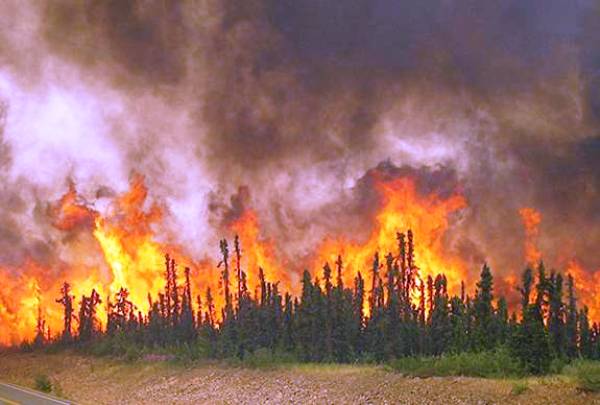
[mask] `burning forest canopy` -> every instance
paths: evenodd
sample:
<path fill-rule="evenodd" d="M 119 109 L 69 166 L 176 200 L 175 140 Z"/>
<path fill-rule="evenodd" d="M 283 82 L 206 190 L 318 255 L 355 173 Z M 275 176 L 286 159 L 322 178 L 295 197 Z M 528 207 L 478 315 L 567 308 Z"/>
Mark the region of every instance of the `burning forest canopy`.
<path fill-rule="evenodd" d="M 398 234 L 411 230 L 420 278 L 445 273 L 450 291 L 458 293 L 461 281 L 473 292 L 483 262 L 494 272 L 496 295 L 505 295 L 511 309 L 518 305 L 517 285 L 524 266 L 544 260 L 547 266 L 574 277 L 577 292 L 593 320 L 599 320 L 600 234 L 600 3 L 593 0 L 566 2 L 551 0 L 486 2 L 352 0 L 348 1 L 145 1 L 8 1 L 0 5 L 0 102 L 0 344 L 14 344 L 34 336 L 39 318 L 55 335 L 61 332 L 64 309 L 56 301 L 66 280 L 77 298 L 95 289 L 103 300 L 125 288 L 135 306 L 146 313 L 152 298 L 165 288 L 165 253 L 188 269 L 194 294 L 212 288 L 218 309 L 223 306 L 219 240 L 227 237 L 231 250 L 237 234 L 251 294 L 259 284 L 259 269 L 282 290 L 298 295 L 303 269 L 315 276 L 342 256 L 348 286 L 360 270 L 367 278 L 376 252 L 398 254 Z M 98 319 L 106 319 L 106 305 L 99 305 Z"/>

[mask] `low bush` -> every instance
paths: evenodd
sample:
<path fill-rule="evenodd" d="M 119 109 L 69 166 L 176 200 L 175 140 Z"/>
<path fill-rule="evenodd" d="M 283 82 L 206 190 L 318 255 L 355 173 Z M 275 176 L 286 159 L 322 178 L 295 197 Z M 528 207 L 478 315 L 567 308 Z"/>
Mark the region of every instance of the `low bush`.
<path fill-rule="evenodd" d="M 34 382 L 34 388 L 39 391 L 45 392 L 46 393 L 50 393 L 52 390 L 52 384 L 48 376 L 44 374 L 40 374 L 35 377 Z"/>
<path fill-rule="evenodd" d="M 517 381 L 512 384 L 511 394 L 512 394 L 516 396 L 520 395 L 529 390 L 528 382 L 524 381 Z"/>
<path fill-rule="evenodd" d="M 468 376 L 490 378 L 518 377 L 524 375 L 524 371 L 517 360 L 511 356 L 507 350 L 502 347 L 496 350 L 485 352 L 474 352 L 444 355 L 439 357 L 414 357 L 402 358 L 395 360 L 390 363 L 390 367 L 394 370 L 407 374 L 419 377 L 442 376 Z"/>
<path fill-rule="evenodd" d="M 591 392 L 600 392 L 600 362 L 596 361 L 582 360 L 576 360 L 565 368 L 565 373 L 574 377 L 577 387 L 581 390 Z"/>
<path fill-rule="evenodd" d="M 241 365 L 249 368 L 266 369 L 275 368 L 284 365 L 294 364 L 298 362 L 297 358 L 292 354 L 287 352 L 274 351 L 264 348 L 259 348 L 253 352 L 246 354 L 241 362 Z"/>
<path fill-rule="evenodd" d="M 208 358 L 210 353 L 210 348 L 208 343 L 205 339 L 198 338 L 196 341 L 174 345 L 166 349 L 164 353 L 173 355 L 176 361 L 185 363 L 194 362 L 203 359 Z"/>
<path fill-rule="evenodd" d="M 564 371 L 563 370 L 567 365 L 569 360 L 564 358 L 554 358 L 551 362 L 549 367 L 548 374 L 560 374 Z"/>
<path fill-rule="evenodd" d="M 131 362 L 136 360 L 142 356 L 144 352 L 144 347 L 123 334 L 118 333 L 112 336 L 107 336 L 88 343 L 80 347 L 83 352 L 91 354 L 95 356 L 111 356 L 123 358 L 126 362 Z"/>

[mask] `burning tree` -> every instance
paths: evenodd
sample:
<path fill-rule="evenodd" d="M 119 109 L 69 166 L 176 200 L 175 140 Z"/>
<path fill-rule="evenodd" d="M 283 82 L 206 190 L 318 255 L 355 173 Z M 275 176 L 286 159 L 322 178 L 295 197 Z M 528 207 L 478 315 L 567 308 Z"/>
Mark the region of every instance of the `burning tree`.
<path fill-rule="evenodd" d="M 91 342 L 95 337 L 109 338 L 116 334 L 148 347 L 179 345 L 206 343 L 207 354 L 217 357 L 245 356 L 261 349 L 290 352 L 306 361 L 329 361 L 346 362 L 365 357 L 381 361 L 409 355 L 439 355 L 450 352 L 485 351 L 507 344 L 526 370 L 539 374 L 548 370 L 550 359 L 580 356 L 600 358 L 600 325 L 590 325 L 587 308 L 578 309 L 573 277 L 567 276 L 567 302 L 563 302 L 563 276 L 553 270 L 548 277 L 541 261 L 535 278 L 529 265 L 522 274 L 520 322 L 515 311 L 510 317 L 506 300 L 502 296 L 495 298 L 492 270 L 484 263 L 474 296 L 469 296 L 462 282 L 459 295 L 451 296 L 446 274 L 425 275 L 420 272 L 415 253 L 418 248 L 411 230 L 396 234 L 396 251 L 386 253 L 383 265 L 378 252 L 373 252 L 368 292 L 361 272 L 357 272 L 352 284 L 345 281 L 346 265 L 342 254 L 335 256 L 334 270 L 327 261 L 323 264 L 321 273 L 313 278 L 308 270 L 303 273 L 301 295 L 294 299 L 290 293 L 281 294 L 277 280 L 268 280 L 260 266 L 254 292 L 248 290 L 246 273 L 242 268 L 241 246 L 238 237 L 234 242 L 237 291 L 234 297 L 229 287 L 231 282 L 228 244 L 226 239 L 220 240 L 222 296 L 221 313 L 217 316 L 217 303 L 209 285 L 204 299 L 196 297 L 197 313 L 194 309 L 192 269 L 185 267 L 182 278 L 177 274 L 177 262 L 170 256 L 165 254 L 164 289 L 154 296 L 147 294 L 148 310 L 144 314 L 130 298 L 130 291 L 122 286 L 107 302 L 106 328 L 102 330 L 96 313 L 101 298 L 96 289 L 81 298 L 78 317 L 74 317 L 74 301 L 71 284 L 64 282 L 57 302 L 63 306 L 64 320 L 61 342 Z M 48 344 L 48 334 L 40 304 L 38 306 L 37 345 Z M 73 339 L 72 318 L 78 321 L 77 333 Z"/>
<path fill-rule="evenodd" d="M 98 305 L 102 302 L 98 293 L 93 289 L 89 297 L 83 296 L 81 300 L 78 321 L 79 319 L 78 338 L 81 341 L 90 341 L 98 331 L 96 314 Z"/>
<path fill-rule="evenodd" d="M 64 326 L 62 336 L 62 341 L 69 342 L 72 338 L 72 331 L 71 324 L 74 317 L 74 313 L 73 302 L 74 297 L 70 294 L 71 290 L 71 286 L 65 281 L 61 289 L 61 297 L 55 301 L 61 304 L 64 308 Z"/>

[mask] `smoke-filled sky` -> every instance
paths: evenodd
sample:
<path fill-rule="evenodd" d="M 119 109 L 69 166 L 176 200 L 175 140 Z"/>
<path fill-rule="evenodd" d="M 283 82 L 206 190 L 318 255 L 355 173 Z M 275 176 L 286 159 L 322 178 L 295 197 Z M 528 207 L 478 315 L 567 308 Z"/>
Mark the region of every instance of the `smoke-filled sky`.
<path fill-rule="evenodd" d="M 415 177 L 422 192 L 464 193 L 469 206 L 453 218 L 446 244 L 477 268 L 486 259 L 495 271 L 522 266 L 523 230 L 517 210 L 525 205 L 541 211 L 540 248 L 550 265 L 559 266 L 575 256 L 590 270 L 600 267 L 600 4 L 597 0 L 462 1 L 444 0 L 281 0 L 127 1 L 123 0 L 47 1 L 4 0 L 0 6 L 0 94 L 3 129 L 0 140 L 0 265 L 17 266 L 27 257 L 47 264 L 57 261 L 68 238 L 49 231 L 46 205 L 58 199 L 73 181 L 84 199 L 101 212 L 111 196 L 127 189 L 132 173 L 144 174 L 152 201 L 165 207 L 166 219 L 158 233 L 187 247 L 194 256 L 215 255 L 224 224 L 244 206 L 257 209 L 264 237 L 273 238 L 285 258 L 304 258 L 326 233 L 362 238 L 368 234 L 375 203 L 366 173 L 375 168 L 391 176 L 408 175 Z"/>

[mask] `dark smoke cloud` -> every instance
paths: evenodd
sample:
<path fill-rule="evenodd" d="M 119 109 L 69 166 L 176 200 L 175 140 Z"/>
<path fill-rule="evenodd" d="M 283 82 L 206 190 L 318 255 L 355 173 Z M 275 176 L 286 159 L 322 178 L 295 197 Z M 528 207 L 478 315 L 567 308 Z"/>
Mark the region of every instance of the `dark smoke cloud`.
<path fill-rule="evenodd" d="M 135 78 L 141 86 L 178 83 L 186 75 L 186 43 L 187 39 L 181 1 L 164 2 L 160 1 L 148 2 L 109 0 L 94 0 L 82 2 L 55 0 L 44 4 L 45 33 L 51 49 L 77 61 L 87 67 L 102 66 L 117 64 L 122 70 L 112 71 L 116 82 L 125 83 Z"/>
<path fill-rule="evenodd" d="M 252 208 L 251 197 L 249 188 L 246 186 L 240 186 L 237 191 L 237 192 L 230 196 L 229 204 L 225 204 L 221 201 L 219 201 L 219 195 L 211 195 L 212 200 L 209 206 L 210 211 L 212 212 L 214 216 L 220 219 L 220 223 L 215 225 L 222 229 L 226 229 L 236 221 L 241 218 L 245 211 Z"/>

